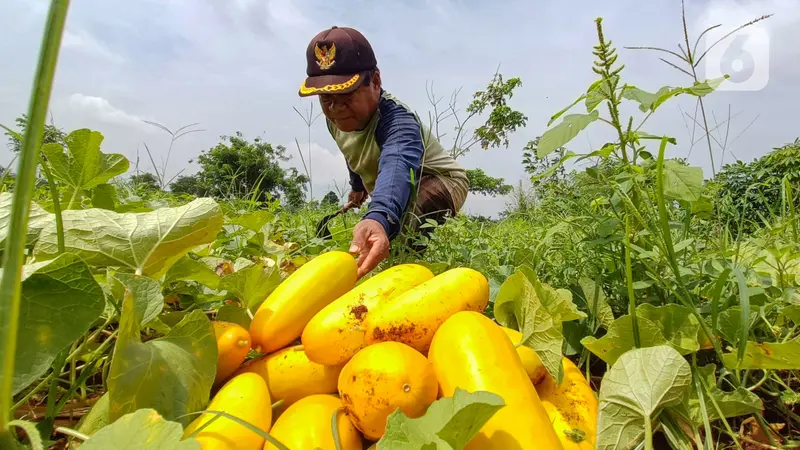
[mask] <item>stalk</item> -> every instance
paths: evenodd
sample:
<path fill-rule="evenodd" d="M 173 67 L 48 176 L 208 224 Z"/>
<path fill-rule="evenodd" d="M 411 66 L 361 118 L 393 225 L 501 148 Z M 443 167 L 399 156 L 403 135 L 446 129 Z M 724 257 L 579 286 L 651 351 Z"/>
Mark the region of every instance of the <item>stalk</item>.
<path fill-rule="evenodd" d="M 16 447 L 16 441 L 9 429 L 9 424 L 13 399 L 11 393 L 12 389 L 21 297 L 21 287 L 22 267 L 25 261 L 25 239 L 36 171 L 55 70 L 68 8 L 69 0 L 52 0 L 45 27 L 38 64 L 28 109 L 29 122 L 25 130 L 19 161 L 17 182 L 12 203 L 12 209 L 3 260 L 3 273 L 0 282 L 0 344 L 3 357 L 0 381 L 0 448 L 10 448 Z"/>

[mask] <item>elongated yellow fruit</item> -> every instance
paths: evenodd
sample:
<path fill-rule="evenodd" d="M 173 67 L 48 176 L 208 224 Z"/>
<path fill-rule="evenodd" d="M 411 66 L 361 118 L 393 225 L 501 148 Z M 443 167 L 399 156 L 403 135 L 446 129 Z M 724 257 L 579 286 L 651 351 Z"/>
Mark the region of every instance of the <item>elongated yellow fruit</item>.
<path fill-rule="evenodd" d="M 332 429 L 333 415 L 337 412 L 337 425 L 342 450 L 361 450 L 363 446 L 362 437 L 341 409 L 343 403 L 333 395 L 313 395 L 304 398 L 290 406 L 277 420 L 272 429 L 271 436 L 291 450 L 336 450 Z M 267 442 L 263 450 L 278 450 Z"/>
<path fill-rule="evenodd" d="M 212 324 L 217 342 L 218 354 L 217 371 L 214 384 L 219 385 L 230 377 L 238 368 L 246 358 L 251 345 L 249 332 L 240 325 L 234 323 L 221 321 L 213 321 Z"/>
<path fill-rule="evenodd" d="M 273 403 L 282 400 L 283 404 L 278 412 L 283 411 L 290 405 L 304 397 L 314 394 L 332 394 L 337 392 L 337 381 L 343 365 L 335 366 L 325 366 L 313 362 L 309 360 L 301 345 L 296 345 L 247 362 L 237 373 L 254 373 L 259 375 L 266 381 Z"/>
<path fill-rule="evenodd" d="M 527 374 L 533 384 L 537 384 L 543 381 L 548 374 L 547 370 L 534 350 L 526 346 L 517 346 L 522 338 L 522 333 L 516 330 L 501 326 L 501 328 L 510 339 L 515 347 Z"/>
<path fill-rule="evenodd" d="M 316 257 L 296 270 L 274 290 L 258 309 L 250 326 L 250 333 L 253 343 L 253 348 L 265 353 L 270 353 L 286 346 L 301 335 L 304 328 L 314 315 L 327 305 L 353 288 L 357 280 L 357 267 L 356 260 L 346 252 L 332 251 Z"/>
<path fill-rule="evenodd" d="M 404 343 L 422 352 L 426 352 L 437 329 L 451 316 L 460 311 L 482 311 L 486 308 L 489 298 L 488 280 L 480 273 L 470 268 L 455 268 L 447 271 L 423 283 L 381 306 L 366 318 L 365 323 L 367 344 L 386 341 L 396 341 Z"/>
<path fill-rule="evenodd" d="M 360 350 L 367 346 L 363 322 L 375 309 L 424 282 L 433 278 L 433 273 L 425 267 L 417 264 L 404 264 L 389 268 L 365 281 L 324 308 L 314 316 L 305 328 L 302 335 L 302 342 L 309 359 L 320 364 L 331 365 L 344 364 Z"/>
<path fill-rule="evenodd" d="M 257 427 L 265 432 L 270 432 L 272 414 L 270 394 L 263 379 L 257 375 L 249 373 L 235 376 L 218 391 L 205 410 L 221 411 L 241 419 Z M 200 444 L 202 450 L 262 450 L 265 439 L 246 427 L 224 417 L 220 417 L 201 431 L 195 438 Z M 206 412 L 191 422 L 184 432 L 184 439 L 205 423 L 217 416 Z"/>
<path fill-rule="evenodd" d="M 506 404 L 480 430 L 467 446 L 467 450 L 525 450 L 529 449 L 560 450 L 562 446 L 551 424 L 547 413 L 526 373 L 519 356 L 507 335 L 490 319 L 477 312 L 466 311 L 454 314 L 437 331 L 430 348 L 429 359 L 432 363 L 439 383 L 441 394 L 448 397 L 453 395 L 457 387 L 469 392 L 488 391 L 501 396 Z"/>
<path fill-rule="evenodd" d="M 564 376 L 561 384 L 557 385 L 555 379 L 549 375 L 535 388 L 549 416 L 555 430 L 565 450 L 591 450 L 595 448 L 597 429 L 598 403 L 597 397 L 581 371 L 577 368 L 573 362 L 565 357 L 562 361 Z"/>

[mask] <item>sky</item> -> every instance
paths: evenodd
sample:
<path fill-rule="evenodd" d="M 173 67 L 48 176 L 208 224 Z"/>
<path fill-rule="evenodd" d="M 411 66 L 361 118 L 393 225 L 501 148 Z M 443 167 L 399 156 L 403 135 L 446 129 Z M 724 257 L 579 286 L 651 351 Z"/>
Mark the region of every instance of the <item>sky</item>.
<path fill-rule="evenodd" d="M 527 126 L 512 135 L 509 147 L 485 150 L 476 147 L 458 162 L 515 184 L 528 178 L 521 164 L 523 146 L 546 130 L 549 118 L 581 95 L 594 80 L 592 48 L 597 42 L 594 18 L 603 17 L 605 35 L 618 47 L 623 81 L 653 93 L 663 85 L 689 86 L 691 78 L 658 60 L 669 54 L 623 48 L 635 46 L 657 46 L 676 51 L 683 38 L 680 0 L 626 0 L 553 2 L 513 0 L 409 0 L 392 2 L 317 0 L 72 0 L 50 105 L 53 122 L 62 129 L 90 128 L 104 133 L 103 152 L 125 154 L 134 170 L 153 171 L 143 145 L 150 147 L 160 167 L 170 142 L 169 134 L 144 122 L 155 121 L 173 130 L 194 122 L 198 131 L 178 139 L 167 162 L 167 177 L 197 172 L 196 155 L 218 143 L 221 136 L 241 132 L 248 138 L 263 137 L 267 142 L 286 146 L 292 159 L 286 164 L 302 168 L 295 139 L 311 161 L 314 197 L 346 186 L 348 170 L 321 117 L 309 128 L 295 111 L 319 113 L 317 99 L 301 99 L 296 93 L 305 75 L 305 48 L 316 33 L 334 25 L 356 27 L 369 39 L 375 51 L 385 88 L 427 120 L 431 106 L 425 89 L 431 85 L 444 105 L 455 90 L 461 89 L 457 105 L 463 113 L 474 91 L 484 88 L 498 68 L 505 78 L 520 77 L 523 83 L 508 104 L 528 116 Z M 797 107 L 800 97 L 800 0 L 686 0 L 687 25 L 692 41 L 708 26 L 722 24 L 710 34 L 725 32 L 764 14 L 773 16 L 723 42 L 697 67 L 700 78 L 713 77 L 720 67 L 734 67 L 735 82 L 707 97 L 706 112 L 714 137 L 711 155 L 701 133 L 691 130 L 696 101 L 690 97 L 679 97 L 661 107 L 645 124 L 643 131 L 677 137 L 678 145 L 670 148 L 668 157 L 687 157 L 709 177 L 723 162 L 750 161 L 799 137 Z M 48 4 L 45 0 L 0 1 L 0 123 L 9 125 L 26 110 Z M 595 123 L 566 147 L 587 154 L 612 138 L 606 125 Z M 506 199 L 470 195 L 464 209 L 471 214 L 495 215 L 505 207 Z M 444 146 L 451 145 L 453 122 L 442 123 Z M 9 150 L 0 147 L 0 163 L 6 165 L 12 156 Z M 622 111 L 640 121 L 644 116 L 633 106 Z M 483 117 L 476 117 L 467 126 L 478 127 Z M 580 103 L 574 112 L 586 113 Z M 740 58 L 743 48 L 751 58 Z"/>

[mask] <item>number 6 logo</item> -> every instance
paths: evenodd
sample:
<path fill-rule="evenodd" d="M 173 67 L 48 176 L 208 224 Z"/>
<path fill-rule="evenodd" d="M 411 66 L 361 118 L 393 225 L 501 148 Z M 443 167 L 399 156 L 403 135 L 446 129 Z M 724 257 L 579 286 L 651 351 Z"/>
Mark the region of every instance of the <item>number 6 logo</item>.
<path fill-rule="evenodd" d="M 717 90 L 728 91 L 758 91 L 765 88 L 769 79 L 769 43 L 769 35 L 766 29 L 756 24 L 737 31 L 720 42 L 717 42 L 731 32 L 731 28 L 721 27 L 716 28 L 706 34 L 705 45 L 708 51 L 703 60 L 706 79 L 720 78 L 726 75 L 731 76 L 719 86 Z M 704 50 L 698 53 L 702 55 Z"/>

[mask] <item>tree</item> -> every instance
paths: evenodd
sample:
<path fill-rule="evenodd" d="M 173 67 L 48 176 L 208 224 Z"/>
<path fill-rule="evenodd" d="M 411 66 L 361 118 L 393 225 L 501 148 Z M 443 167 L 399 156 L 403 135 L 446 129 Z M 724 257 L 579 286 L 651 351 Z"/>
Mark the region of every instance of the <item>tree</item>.
<path fill-rule="evenodd" d="M 148 172 L 138 174 L 132 175 L 130 178 L 131 181 L 135 186 L 153 190 L 159 190 L 159 181 L 156 176 Z"/>
<path fill-rule="evenodd" d="M 325 206 L 329 206 L 338 205 L 339 203 L 339 199 L 337 195 L 337 194 L 332 191 L 329 191 L 323 198 L 321 202 L 321 204 Z"/>
<path fill-rule="evenodd" d="M 201 169 L 199 174 L 201 185 L 205 187 L 210 195 L 217 197 L 250 197 L 254 195 L 258 201 L 267 201 L 270 197 L 279 198 L 283 197 L 286 205 L 293 208 L 304 203 L 307 177 L 298 173 L 296 169 L 285 169 L 280 166 L 280 162 L 288 161 L 285 146 L 274 146 L 256 137 L 252 142 L 245 139 L 239 131 L 232 136 L 221 136 L 222 141 L 214 147 L 201 153 L 198 159 Z"/>
<path fill-rule="evenodd" d="M 170 192 L 177 194 L 186 194 L 198 196 L 202 196 L 205 195 L 205 189 L 202 188 L 202 183 L 198 175 L 185 175 L 183 176 L 179 176 L 175 181 L 170 184 Z"/>
<path fill-rule="evenodd" d="M 495 197 L 499 195 L 507 195 L 513 190 L 512 186 L 505 184 L 504 178 L 495 178 L 488 175 L 481 169 L 469 169 L 467 172 L 467 176 L 469 180 L 470 192 L 478 193 L 484 195 Z"/>
<path fill-rule="evenodd" d="M 24 134 L 28 121 L 27 116 L 23 114 L 23 115 L 15 119 L 16 126 L 19 130 L 19 132 L 15 132 L 5 127 L 5 134 L 9 139 L 8 145 L 12 152 L 18 153 L 20 150 L 22 142 L 21 138 Z M 66 133 L 54 125 L 51 118 L 51 123 L 45 125 L 43 136 L 42 144 L 56 143 L 66 147 L 65 137 L 66 139 Z"/>

